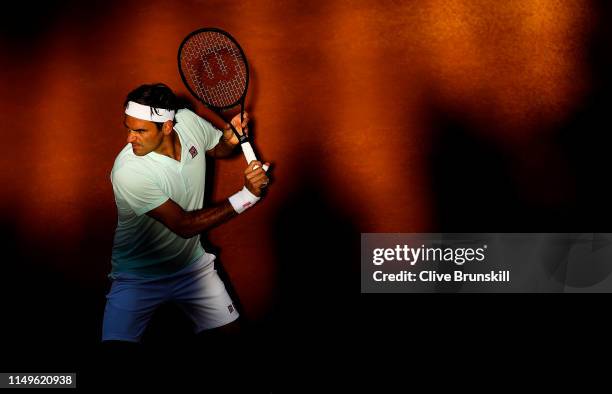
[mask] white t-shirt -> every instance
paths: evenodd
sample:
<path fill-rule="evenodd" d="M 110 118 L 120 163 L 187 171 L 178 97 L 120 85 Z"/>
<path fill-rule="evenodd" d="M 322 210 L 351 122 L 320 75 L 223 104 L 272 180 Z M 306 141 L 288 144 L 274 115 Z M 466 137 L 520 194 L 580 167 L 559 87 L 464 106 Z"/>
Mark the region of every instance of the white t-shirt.
<path fill-rule="evenodd" d="M 205 253 L 200 243 L 200 235 L 185 239 L 174 233 L 164 225 L 145 214 L 171 199 L 187 212 L 203 208 L 206 163 L 205 152 L 211 149 L 219 142 L 222 132 L 194 113 L 186 109 L 177 111 L 174 128 L 180 139 L 182 152 L 180 163 L 172 158 L 152 152 L 144 156 L 138 156 L 133 153 L 131 144 L 127 144 L 116 158 L 111 174 L 111 178 L 118 212 L 118 221 L 113 244 L 111 277 L 118 272 L 128 272 L 147 277 L 161 276 L 173 273 L 194 262 Z M 214 259 L 214 255 L 209 255 L 210 261 Z"/>

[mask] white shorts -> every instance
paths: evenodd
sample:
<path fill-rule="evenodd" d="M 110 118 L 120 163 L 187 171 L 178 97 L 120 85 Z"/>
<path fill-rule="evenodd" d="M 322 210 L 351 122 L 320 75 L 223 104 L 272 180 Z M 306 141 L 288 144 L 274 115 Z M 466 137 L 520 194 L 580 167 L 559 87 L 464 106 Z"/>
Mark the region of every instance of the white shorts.
<path fill-rule="evenodd" d="M 140 342 L 143 334 L 156 308 L 165 302 L 171 301 L 176 303 L 189 317 L 193 321 L 195 333 L 225 325 L 237 319 L 239 315 L 223 283 L 214 268 L 214 261 L 209 261 L 205 256 L 194 263 L 173 274 L 157 278 L 143 278 L 136 275 L 120 273 L 116 274 L 107 298 L 103 322 L 102 340 L 118 340 L 134 342 Z"/>

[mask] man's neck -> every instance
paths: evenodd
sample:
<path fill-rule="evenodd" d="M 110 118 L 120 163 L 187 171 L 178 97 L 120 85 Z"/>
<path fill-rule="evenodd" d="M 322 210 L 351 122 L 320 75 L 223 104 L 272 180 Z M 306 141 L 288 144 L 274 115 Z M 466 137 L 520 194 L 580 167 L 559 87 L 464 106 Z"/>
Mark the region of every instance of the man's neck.
<path fill-rule="evenodd" d="M 159 148 L 155 150 L 156 153 L 167 156 L 179 162 L 181 161 L 181 154 L 182 148 L 181 144 L 180 139 L 177 132 L 173 129 L 171 135 L 165 136 L 163 141 Z"/>

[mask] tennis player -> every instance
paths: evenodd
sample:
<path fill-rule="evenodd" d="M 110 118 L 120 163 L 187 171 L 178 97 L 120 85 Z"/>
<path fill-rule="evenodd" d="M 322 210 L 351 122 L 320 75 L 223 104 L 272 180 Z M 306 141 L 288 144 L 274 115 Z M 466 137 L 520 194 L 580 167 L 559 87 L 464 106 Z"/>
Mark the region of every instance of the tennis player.
<path fill-rule="evenodd" d="M 125 102 L 124 126 L 127 130 L 127 144 L 117 156 L 111 174 L 111 178 L 118 214 L 118 220 L 112 252 L 112 269 L 109 275 L 112 281 L 104 313 L 102 335 L 103 343 L 140 343 L 144 332 L 156 308 L 166 302 L 175 302 L 191 319 L 195 333 L 211 331 L 237 333 L 239 314 L 214 267 L 215 256 L 205 251 L 200 243 L 200 233 L 220 224 L 256 205 L 269 181 L 260 162 L 252 161 L 244 171 L 244 187 L 219 205 L 203 207 L 206 163 L 204 155 L 219 159 L 228 157 L 240 143 L 228 124 L 222 132 L 190 110 L 177 108 L 178 100 L 170 88 L 163 84 L 141 85 L 129 93 Z M 237 115 L 231 122 L 239 133 L 247 132 L 248 116 L 245 112 L 244 121 Z"/>

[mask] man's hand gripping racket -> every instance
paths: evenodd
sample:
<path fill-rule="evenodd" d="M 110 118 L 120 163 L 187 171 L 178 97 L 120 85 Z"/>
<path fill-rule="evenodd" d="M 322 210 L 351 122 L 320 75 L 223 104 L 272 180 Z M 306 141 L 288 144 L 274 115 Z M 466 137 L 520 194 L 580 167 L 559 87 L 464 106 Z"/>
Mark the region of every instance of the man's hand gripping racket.
<path fill-rule="evenodd" d="M 223 140 L 228 141 L 233 145 L 236 145 L 240 143 L 243 152 L 248 165 L 257 159 L 249 141 L 247 140 L 242 144 L 240 140 L 241 135 L 246 134 L 247 139 L 249 130 L 248 126 L 249 116 L 248 112 L 244 111 L 245 112 L 234 116 L 231 121 L 227 123 L 223 131 Z M 262 165 L 265 172 L 269 166 L 267 163 Z M 256 164 L 255 169 L 258 167 Z"/>
<path fill-rule="evenodd" d="M 179 72 L 184 83 L 192 95 L 223 119 L 222 112 L 240 105 L 240 119 L 236 116 L 228 124 L 241 145 L 242 150 L 248 164 L 258 160 L 250 143 L 246 126 L 243 133 L 242 125 L 244 120 L 244 103 L 249 81 L 249 73 L 247 60 L 242 49 L 234 38 L 224 31 L 214 28 L 203 28 L 190 33 L 179 46 L 178 57 Z M 264 171 L 268 169 L 268 165 L 263 165 Z"/>

